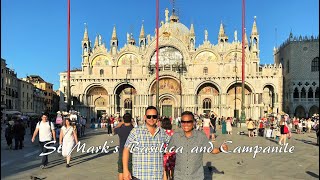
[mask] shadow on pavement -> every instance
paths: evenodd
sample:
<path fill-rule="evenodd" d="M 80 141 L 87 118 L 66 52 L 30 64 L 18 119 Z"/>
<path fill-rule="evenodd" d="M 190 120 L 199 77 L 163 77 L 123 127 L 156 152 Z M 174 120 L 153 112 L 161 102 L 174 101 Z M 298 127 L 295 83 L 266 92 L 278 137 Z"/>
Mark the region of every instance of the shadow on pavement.
<path fill-rule="evenodd" d="M 111 147 L 109 147 L 108 151 L 110 152 L 106 153 L 99 151 L 99 153 L 87 153 L 76 156 L 71 158 L 70 164 L 71 166 L 79 164 L 98 158 L 102 157 L 106 155 L 113 154 L 113 153 L 115 146 Z M 59 165 L 66 164 L 66 161 L 62 155 L 61 158 L 62 159 L 57 159 L 53 161 L 51 161 L 46 169 L 49 169 L 55 167 Z"/>
<path fill-rule="evenodd" d="M 277 144 L 280 142 L 272 138 L 264 138 L 266 139 Z"/>
<path fill-rule="evenodd" d="M 205 169 L 206 169 L 207 167 L 208 171 L 205 170 L 205 176 L 205 180 L 209 180 L 209 179 L 211 180 L 214 173 L 215 174 L 224 174 L 224 171 L 219 171 L 216 167 L 212 166 L 211 162 L 207 162 L 206 165 L 207 166 L 203 166 L 204 168 Z"/>
<path fill-rule="evenodd" d="M 299 139 L 294 139 L 301 142 L 302 142 L 306 144 L 315 145 L 313 146 L 318 146 L 317 143 L 309 140 Z"/>
<path fill-rule="evenodd" d="M 306 171 L 307 174 L 315 178 L 319 178 L 319 175 L 315 174 L 315 173 L 308 171 Z"/>

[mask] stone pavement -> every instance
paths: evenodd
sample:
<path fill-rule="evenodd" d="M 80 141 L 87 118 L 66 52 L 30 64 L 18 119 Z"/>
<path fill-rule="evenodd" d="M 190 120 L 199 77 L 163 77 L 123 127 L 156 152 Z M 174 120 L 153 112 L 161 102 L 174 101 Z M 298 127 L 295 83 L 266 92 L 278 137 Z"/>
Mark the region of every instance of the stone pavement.
<path fill-rule="evenodd" d="M 205 154 L 203 163 L 205 171 L 205 175 L 206 179 L 222 179 L 226 180 L 239 179 L 313 179 L 319 179 L 319 146 L 315 145 L 316 139 L 315 133 L 293 134 L 293 137 L 287 141 L 289 143 L 287 150 L 294 145 L 293 153 L 259 153 L 253 158 L 254 152 L 240 153 L 231 153 L 227 154 L 221 153 L 216 155 L 210 154 Z M 110 153 L 72 153 L 71 168 L 65 168 L 65 162 L 60 154 L 55 152 L 49 156 L 49 166 L 45 169 L 40 169 L 41 158 L 37 154 L 33 154 L 38 148 L 31 144 L 30 150 L 27 143 L 25 150 L 11 151 L 1 148 L 1 157 L 5 157 L 6 161 L 2 161 L 1 170 L 1 179 L 6 179 L 10 180 L 17 179 L 30 179 L 31 175 L 45 180 L 58 179 L 64 179 L 69 180 L 84 178 L 113 180 L 117 179 L 117 163 L 118 153 L 113 153 L 114 146 L 118 145 L 118 136 L 107 136 L 105 130 L 92 130 L 84 137 L 79 140 L 86 143 L 86 150 L 91 146 L 103 146 L 106 140 L 110 148 Z M 232 144 L 229 144 L 229 150 L 239 149 L 239 146 L 245 146 L 254 147 L 258 145 L 264 148 L 269 146 L 274 147 L 281 147 L 272 139 L 268 139 L 261 137 L 250 138 L 243 135 L 236 135 L 240 128 L 233 128 L 233 135 L 221 135 L 221 131 L 217 133 L 217 140 L 214 145 L 218 145 L 227 140 L 232 140 Z M 1 144 L 4 145 L 3 140 L 1 137 Z M 30 139 L 26 138 L 26 141 Z"/>

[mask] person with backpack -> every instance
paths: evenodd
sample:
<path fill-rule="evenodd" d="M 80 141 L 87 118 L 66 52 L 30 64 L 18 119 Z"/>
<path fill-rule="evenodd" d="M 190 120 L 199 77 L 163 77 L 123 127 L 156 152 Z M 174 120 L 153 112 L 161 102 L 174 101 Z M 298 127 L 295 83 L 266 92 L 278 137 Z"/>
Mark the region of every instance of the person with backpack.
<path fill-rule="evenodd" d="M 42 120 L 39 122 L 38 122 L 32 138 L 32 142 L 34 142 L 37 135 L 39 132 L 39 141 L 42 153 L 47 153 L 48 151 L 48 149 L 44 147 L 44 145 L 54 139 L 54 142 L 56 142 L 55 128 L 54 127 L 53 123 L 48 121 L 48 116 L 44 114 L 43 114 L 41 118 Z M 48 155 L 44 155 L 43 157 L 42 155 L 42 164 L 40 167 L 41 169 L 45 168 L 48 164 Z"/>

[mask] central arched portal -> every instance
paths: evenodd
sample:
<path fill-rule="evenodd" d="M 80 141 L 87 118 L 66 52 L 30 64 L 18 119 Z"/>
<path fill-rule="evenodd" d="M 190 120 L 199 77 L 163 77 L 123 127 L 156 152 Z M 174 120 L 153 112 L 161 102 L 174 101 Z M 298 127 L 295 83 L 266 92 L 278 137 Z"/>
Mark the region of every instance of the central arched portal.
<path fill-rule="evenodd" d="M 116 112 L 122 115 L 126 113 L 130 113 L 130 114 L 134 113 L 132 111 L 133 107 L 134 97 L 137 93 L 135 88 L 132 85 L 128 84 L 122 84 L 124 85 L 120 85 L 116 90 Z"/>
<path fill-rule="evenodd" d="M 179 81 L 172 77 L 161 77 L 159 81 L 159 112 L 161 116 L 172 117 L 176 117 L 182 112 L 183 106 L 181 96 L 182 98 L 181 84 Z M 154 81 L 151 87 L 149 92 L 151 96 L 151 103 L 152 105 L 156 105 L 156 81 Z"/>

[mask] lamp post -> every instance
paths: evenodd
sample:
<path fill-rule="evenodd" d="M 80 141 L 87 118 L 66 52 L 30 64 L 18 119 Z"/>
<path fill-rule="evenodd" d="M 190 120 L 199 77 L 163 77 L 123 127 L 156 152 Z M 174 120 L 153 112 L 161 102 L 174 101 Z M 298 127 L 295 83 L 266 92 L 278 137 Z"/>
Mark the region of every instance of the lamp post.
<path fill-rule="evenodd" d="M 181 114 L 183 110 L 182 107 L 182 85 L 181 78 L 184 70 L 183 59 L 182 57 L 181 59 L 181 63 L 179 63 L 177 62 L 178 71 L 179 75 L 179 79 L 180 83 L 179 81 L 180 89 L 180 114 Z"/>
<path fill-rule="evenodd" d="M 235 99 L 234 106 L 235 104 L 234 114 L 234 118 L 238 119 L 236 118 L 238 118 L 237 115 L 237 102 L 236 104 L 237 96 L 237 53 L 235 53 L 235 59 L 234 57 L 235 63 Z"/>

